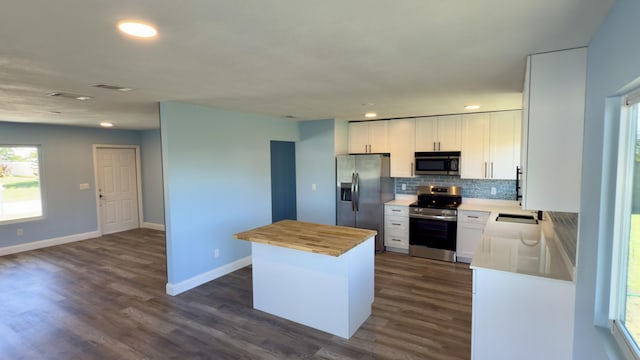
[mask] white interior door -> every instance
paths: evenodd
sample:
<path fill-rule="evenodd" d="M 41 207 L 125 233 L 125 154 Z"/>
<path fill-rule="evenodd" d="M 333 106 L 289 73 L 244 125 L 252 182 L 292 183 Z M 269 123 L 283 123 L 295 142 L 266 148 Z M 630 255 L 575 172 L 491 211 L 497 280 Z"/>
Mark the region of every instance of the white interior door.
<path fill-rule="evenodd" d="M 101 224 L 102 233 L 106 234 L 138 228 L 139 226 L 137 173 L 135 148 L 97 148 L 98 166 L 98 187 Z"/>

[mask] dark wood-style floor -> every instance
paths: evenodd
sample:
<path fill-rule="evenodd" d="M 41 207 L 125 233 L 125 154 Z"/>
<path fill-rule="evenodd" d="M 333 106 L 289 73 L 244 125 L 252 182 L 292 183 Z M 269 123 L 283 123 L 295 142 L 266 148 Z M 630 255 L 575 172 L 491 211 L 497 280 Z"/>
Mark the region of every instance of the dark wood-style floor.
<path fill-rule="evenodd" d="M 376 255 L 375 299 L 372 315 L 351 339 L 347 340 L 252 309 L 251 268 L 244 268 L 175 297 L 165 295 L 166 274 L 164 233 L 152 230 L 140 229 L 75 243 L 18 254 L 0 257 L 0 359 L 468 359 L 470 355 L 471 309 L 471 272 L 466 265 L 433 261 L 389 253 Z"/>

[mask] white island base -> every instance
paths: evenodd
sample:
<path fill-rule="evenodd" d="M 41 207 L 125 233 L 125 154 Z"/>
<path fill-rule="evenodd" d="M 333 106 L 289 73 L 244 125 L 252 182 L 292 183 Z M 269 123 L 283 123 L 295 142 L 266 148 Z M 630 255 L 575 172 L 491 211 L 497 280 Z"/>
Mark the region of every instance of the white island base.
<path fill-rule="evenodd" d="M 352 336 L 370 315 L 374 296 L 374 236 L 339 256 L 331 256 L 260 243 L 252 242 L 253 303 L 255 309 L 259 310 L 348 339 Z"/>

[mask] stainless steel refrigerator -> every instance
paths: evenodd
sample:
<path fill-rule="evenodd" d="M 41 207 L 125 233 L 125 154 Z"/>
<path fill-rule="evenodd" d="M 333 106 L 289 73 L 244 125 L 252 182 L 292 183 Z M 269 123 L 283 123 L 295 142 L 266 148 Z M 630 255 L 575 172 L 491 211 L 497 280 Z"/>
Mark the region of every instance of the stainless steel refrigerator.
<path fill-rule="evenodd" d="M 354 227 L 378 231 L 375 247 L 376 252 L 384 251 L 384 203 L 394 199 L 394 182 L 390 176 L 390 160 L 389 155 L 377 154 L 365 154 L 361 155 L 338 155 L 336 160 L 337 178 L 337 225 Z"/>

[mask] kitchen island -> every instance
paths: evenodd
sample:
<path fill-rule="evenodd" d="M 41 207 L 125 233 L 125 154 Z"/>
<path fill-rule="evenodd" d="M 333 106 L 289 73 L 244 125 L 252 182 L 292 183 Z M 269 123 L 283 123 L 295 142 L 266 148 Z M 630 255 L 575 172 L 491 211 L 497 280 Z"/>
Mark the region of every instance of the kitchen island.
<path fill-rule="evenodd" d="M 325 225 L 289 220 L 285 220 L 237 234 L 233 238 L 252 242 L 253 308 L 278 316 L 345 338 L 349 339 L 369 316 L 374 297 L 374 244 L 376 231 L 346 227 Z"/>

